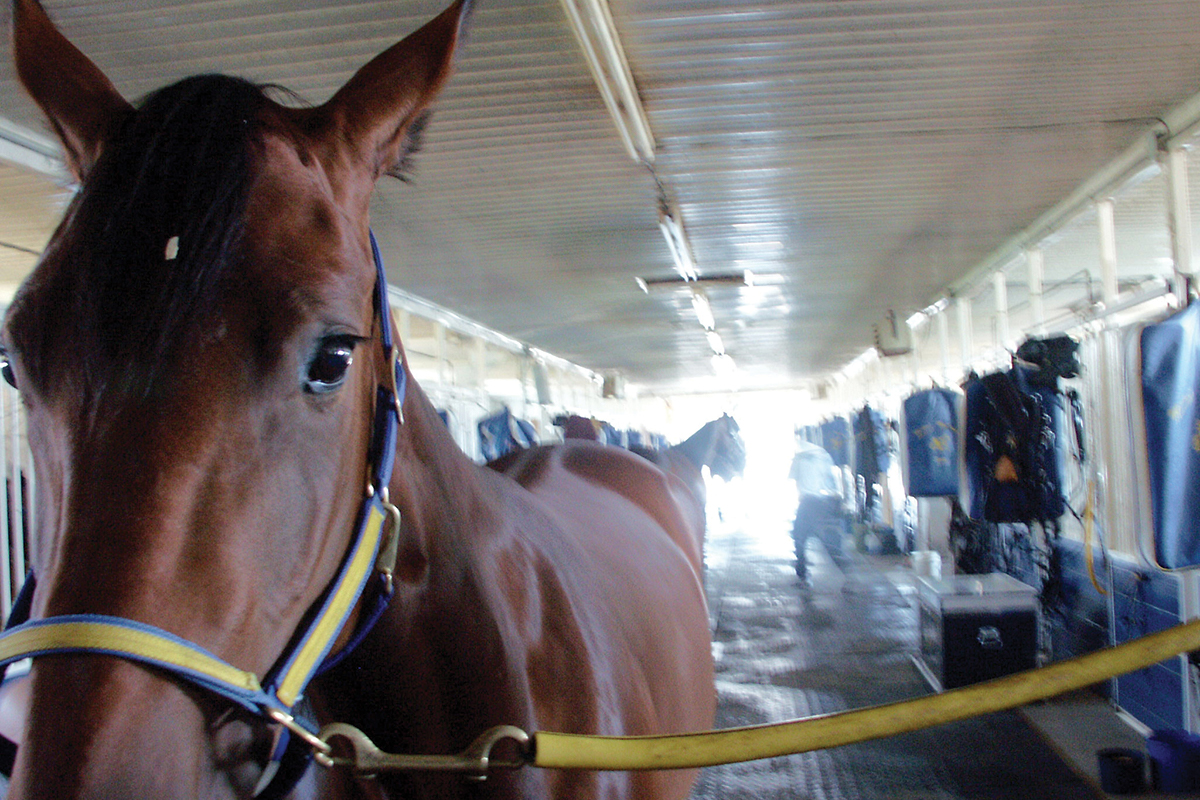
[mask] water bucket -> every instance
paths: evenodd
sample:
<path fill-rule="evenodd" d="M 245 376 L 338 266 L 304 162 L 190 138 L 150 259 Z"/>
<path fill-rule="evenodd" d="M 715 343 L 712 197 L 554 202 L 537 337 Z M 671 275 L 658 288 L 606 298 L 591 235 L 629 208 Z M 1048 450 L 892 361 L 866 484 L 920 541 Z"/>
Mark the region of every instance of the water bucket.
<path fill-rule="evenodd" d="M 911 555 L 912 568 L 916 576 L 937 579 L 941 579 L 941 554 L 937 551 L 923 550 L 925 551 L 914 551 Z"/>
<path fill-rule="evenodd" d="M 1191 792 L 1200 790 L 1200 736 L 1181 730 L 1167 730 L 1154 731 L 1147 741 L 1147 749 L 1150 757 L 1154 788 L 1163 792 Z"/>
<path fill-rule="evenodd" d="M 1145 756 L 1141 751 L 1125 748 L 1107 748 L 1097 751 L 1097 755 L 1101 787 L 1106 793 L 1117 794 L 1131 794 L 1140 793 L 1145 790 Z"/>

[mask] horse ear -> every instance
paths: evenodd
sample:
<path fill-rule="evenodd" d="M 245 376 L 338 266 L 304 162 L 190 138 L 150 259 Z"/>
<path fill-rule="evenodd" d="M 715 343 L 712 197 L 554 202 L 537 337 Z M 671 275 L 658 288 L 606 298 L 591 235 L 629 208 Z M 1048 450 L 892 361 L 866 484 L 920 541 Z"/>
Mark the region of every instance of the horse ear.
<path fill-rule="evenodd" d="M 13 49 L 16 69 L 23 86 L 45 113 L 63 145 L 68 168 L 78 180 L 82 181 L 98 157 L 106 134 L 113 122 L 133 109 L 95 65 L 57 30 L 37 0 L 13 0 Z"/>
<path fill-rule="evenodd" d="M 350 149 L 348 154 L 357 166 L 364 167 L 376 178 L 391 170 L 402 158 L 408 129 L 426 107 L 431 103 L 450 75 L 454 52 L 470 7 L 470 0 L 458 0 L 437 17 L 363 66 L 317 113 L 327 124 L 326 134 L 336 137 Z"/>

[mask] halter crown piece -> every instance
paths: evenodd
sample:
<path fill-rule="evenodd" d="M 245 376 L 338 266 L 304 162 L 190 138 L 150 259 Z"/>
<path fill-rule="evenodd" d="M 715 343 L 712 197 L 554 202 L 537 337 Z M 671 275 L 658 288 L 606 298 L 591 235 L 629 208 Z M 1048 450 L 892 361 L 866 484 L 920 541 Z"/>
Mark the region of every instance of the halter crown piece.
<path fill-rule="evenodd" d="M 400 513 L 388 500 L 387 488 L 393 468 L 398 427 L 408 378 L 392 339 L 386 277 L 376 238 L 369 234 L 376 269 L 375 306 L 381 329 L 381 345 L 392 366 L 386 384 L 377 386 L 373 432 L 368 452 L 369 480 L 350 546 L 337 573 L 318 602 L 319 608 L 262 680 L 253 673 L 239 669 L 197 645 L 157 627 L 121 617 L 86 614 L 27 621 L 36 579 L 31 572 L 14 606 L 8 625 L 0 637 L 0 673 L 15 661 L 50 654 L 79 653 L 116 656 L 167 671 L 176 678 L 223 697 L 260 718 L 283 727 L 254 796 L 268 800 L 286 795 L 304 772 L 313 753 L 329 749 L 308 726 L 296 720 L 292 712 L 311 680 L 346 656 L 365 637 L 390 600 Z M 330 651 L 373 575 L 377 583 L 372 604 L 363 611 L 350 642 L 331 656 Z"/>

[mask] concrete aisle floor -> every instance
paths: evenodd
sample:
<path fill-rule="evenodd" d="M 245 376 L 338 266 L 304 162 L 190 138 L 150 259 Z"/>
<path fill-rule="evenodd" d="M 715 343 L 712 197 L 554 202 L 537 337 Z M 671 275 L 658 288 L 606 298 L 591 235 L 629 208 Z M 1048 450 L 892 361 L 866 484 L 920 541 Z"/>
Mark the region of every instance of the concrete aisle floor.
<path fill-rule="evenodd" d="M 809 581 L 797 579 L 787 531 L 753 536 L 735 526 L 716 526 L 710 533 L 706 571 L 719 697 L 717 727 L 757 724 L 857 708 L 919 696 L 930 691 L 910 661 L 918 646 L 914 582 L 905 559 L 850 555 L 835 562 L 817 542 L 809 543 Z M 1106 703 L 1087 694 L 1039 705 L 1025 712 L 979 718 L 884 740 L 794 756 L 702 770 L 692 797 L 696 800 L 901 798 L 968 799 L 1102 798 L 1094 752 L 1098 747 L 1141 746 L 1141 737 L 1121 722 Z"/>

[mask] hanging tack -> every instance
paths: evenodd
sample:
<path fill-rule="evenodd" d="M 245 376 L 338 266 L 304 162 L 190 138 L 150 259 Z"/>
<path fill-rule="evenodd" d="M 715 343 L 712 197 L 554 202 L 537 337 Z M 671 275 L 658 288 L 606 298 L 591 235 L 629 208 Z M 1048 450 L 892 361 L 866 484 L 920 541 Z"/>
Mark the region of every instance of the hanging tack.
<path fill-rule="evenodd" d="M 177 258 L 179 250 L 179 236 L 173 236 L 168 239 L 165 249 L 164 255 L 165 261 L 171 261 Z"/>

